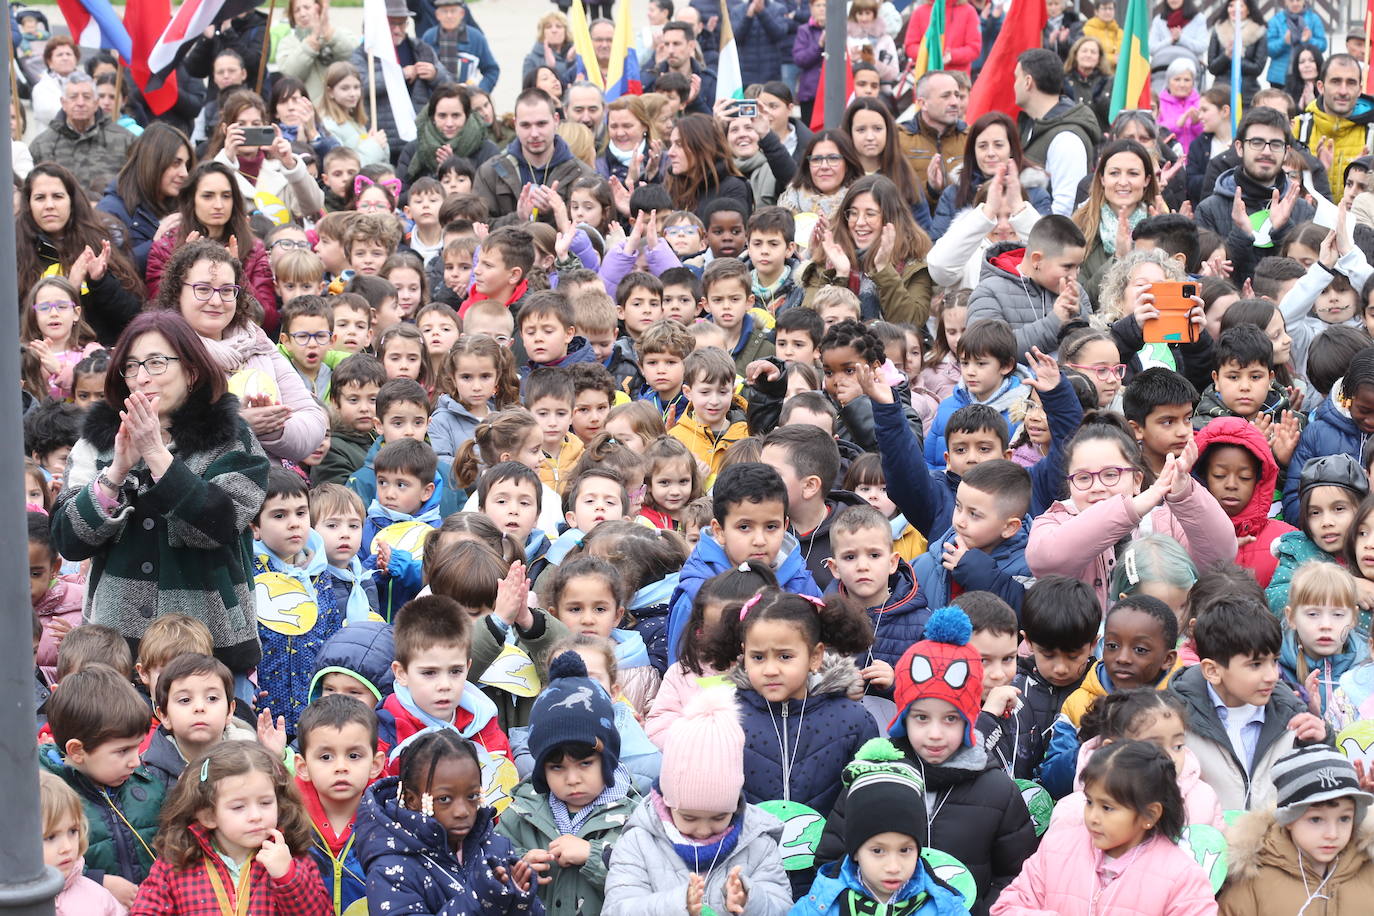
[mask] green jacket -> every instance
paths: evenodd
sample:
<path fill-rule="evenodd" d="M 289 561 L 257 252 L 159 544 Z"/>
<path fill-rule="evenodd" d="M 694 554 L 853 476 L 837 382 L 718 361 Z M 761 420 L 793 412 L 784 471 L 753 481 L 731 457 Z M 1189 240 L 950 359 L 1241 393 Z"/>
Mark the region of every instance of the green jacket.
<path fill-rule="evenodd" d="M 121 787 L 113 789 L 98 786 L 79 771 L 67 765 L 56 745 L 47 744 L 39 746 L 39 761 L 42 768 L 62 778 L 80 797 L 89 825 L 88 836 L 89 844 L 85 856 L 85 875 L 100 883 L 105 873 L 116 875 L 137 884 L 147 877 L 154 861 L 152 848 L 166 791 L 162 780 L 146 767 L 139 767 Z"/>
<path fill-rule="evenodd" d="M 511 628 L 515 635 L 514 642 L 530 656 L 538 670 L 547 668 L 546 655 L 554 645 L 571 634 L 569 628 L 550 614 L 540 609 L 533 609 L 534 623 L 530 630 L 522 631 L 516 627 Z M 509 637 L 489 615 L 475 626 L 468 679 L 472 682 L 478 683 L 506 645 Z M 497 720 L 503 732 L 528 726 L 535 697 L 522 697 L 496 687 L 481 686 L 482 691 L 497 705 Z"/>
<path fill-rule="evenodd" d="M 311 472 L 311 486 L 327 483 L 346 485 L 350 476 L 364 466 L 368 452 L 376 440 L 372 433 L 360 433 L 353 430 L 342 430 L 336 427 L 331 430 L 331 447 L 321 461 Z"/>
<path fill-rule="evenodd" d="M 758 317 L 752 314 L 746 314 L 745 320 L 748 324 L 747 333 L 733 353 L 737 374 L 744 376 L 746 367 L 753 361 L 773 356 L 775 352 L 775 347 L 768 330 L 762 323 Z"/>
<path fill-rule="evenodd" d="M 550 861 L 547 875 L 553 879 L 538 890 L 546 912 L 553 914 L 599 913 L 602 909 L 608 867 L 613 847 L 641 799 L 632 793 L 624 798 L 598 809 L 577 829 L 576 836 L 590 841 L 591 851 L 585 864 L 565 869 Z M 537 792 L 526 780 L 515 788 L 512 802 L 502 815 L 496 831 L 509 839 L 516 855 L 522 856 L 531 849 L 547 849 L 550 842 L 560 835 L 546 796 Z"/>

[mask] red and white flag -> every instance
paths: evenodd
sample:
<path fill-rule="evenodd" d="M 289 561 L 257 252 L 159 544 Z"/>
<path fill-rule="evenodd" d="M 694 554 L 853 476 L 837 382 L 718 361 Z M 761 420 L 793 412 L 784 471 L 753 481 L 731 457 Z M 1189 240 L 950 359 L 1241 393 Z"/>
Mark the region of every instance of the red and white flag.
<path fill-rule="evenodd" d="M 255 0 L 183 0 L 147 55 L 147 68 L 154 77 L 171 72 L 189 49 L 190 44 L 210 26 L 231 19 L 257 7 Z"/>

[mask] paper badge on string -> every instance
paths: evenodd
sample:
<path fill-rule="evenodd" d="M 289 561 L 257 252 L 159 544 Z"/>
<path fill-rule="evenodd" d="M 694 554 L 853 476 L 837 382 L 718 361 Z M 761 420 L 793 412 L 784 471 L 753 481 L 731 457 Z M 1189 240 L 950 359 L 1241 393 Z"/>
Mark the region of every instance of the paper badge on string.
<path fill-rule="evenodd" d="M 434 529 L 423 521 L 404 521 L 394 523 L 383 528 L 375 535 L 371 547 L 371 554 L 377 556 L 380 544 L 386 544 L 394 551 L 399 550 L 407 552 L 418 562 L 423 558 L 425 540 Z"/>
<path fill-rule="evenodd" d="M 478 680 L 480 684 L 507 692 L 519 697 L 531 698 L 538 695 L 542 687 L 535 664 L 528 654 L 517 646 L 507 644 Z"/>
<path fill-rule="evenodd" d="M 300 636 L 313 629 L 318 619 L 318 607 L 314 590 L 297 578 L 277 572 L 268 572 L 255 576 L 255 604 L 258 623 L 272 631 L 288 636 Z"/>
<path fill-rule="evenodd" d="M 814 858 L 825 826 L 825 818 L 808 806 L 798 802 L 779 800 L 761 802 L 758 807 L 777 818 L 783 825 L 783 833 L 779 845 L 784 870 L 795 871 L 811 868 L 814 863 Z"/>
<path fill-rule="evenodd" d="M 484 804 L 494 807 L 498 816 L 512 803 L 513 791 L 520 779 L 516 766 L 511 760 L 503 755 L 493 754 L 478 744 L 476 748 L 481 768 Z"/>
<path fill-rule="evenodd" d="M 936 876 L 962 895 L 966 903 L 970 905 L 976 900 L 978 895 L 976 882 L 971 872 L 963 862 L 948 853 L 926 846 L 921 852 L 921 856 Z"/>

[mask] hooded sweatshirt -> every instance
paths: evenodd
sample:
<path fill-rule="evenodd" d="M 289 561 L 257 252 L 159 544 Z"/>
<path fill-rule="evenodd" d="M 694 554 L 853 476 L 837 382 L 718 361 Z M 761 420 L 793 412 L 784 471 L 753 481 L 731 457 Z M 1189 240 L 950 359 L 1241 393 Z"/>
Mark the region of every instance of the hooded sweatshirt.
<path fill-rule="evenodd" d="M 1027 251 L 1021 242 L 1004 242 L 990 246 L 985 252 L 980 282 L 969 298 L 966 326 L 970 327 L 979 320 L 997 318 L 1007 321 L 1015 334 L 1018 353 L 1029 352 L 1032 347 L 1038 347 L 1047 354 L 1057 353 L 1059 330 L 1062 324 L 1053 307 L 1059 292 L 1045 288 L 1019 271 Z M 1079 283 L 1080 317 L 1087 319 L 1091 313 L 1089 298 Z"/>
<path fill-rule="evenodd" d="M 104 886 L 84 875 L 84 857 L 79 857 L 69 866 L 64 879 L 63 887 L 54 901 L 56 916 L 125 916 L 127 911 Z"/>
<path fill-rule="evenodd" d="M 788 916 L 846 916 L 851 910 L 847 901 L 849 891 L 857 894 L 864 900 L 858 912 L 885 912 L 861 877 L 858 866 L 851 857 L 847 856 L 841 862 L 829 864 L 819 871 L 808 894 L 794 905 Z M 899 910 L 909 916 L 960 916 L 967 913 L 967 902 L 955 891 L 941 881 L 928 864 L 921 860 L 911 878 L 889 900 L 886 906 L 894 908 L 905 906 L 915 908 Z"/>
<path fill-rule="evenodd" d="M 452 719 L 446 722 L 422 710 L 413 699 L 409 689 L 399 684 L 394 685 L 395 692 L 378 707 L 378 748 L 387 754 L 386 776 L 399 773 L 399 755 L 406 745 L 425 732 L 449 727 L 476 744 L 491 755 L 512 759 L 508 740 L 497 724 L 495 704 L 471 683 L 465 683 Z"/>
<path fill-rule="evenodd" d="M 375 699 L 373 706 L 391 693 L 394 681 L 391 665 L 395 655 L 394 644 L 390 625 L 378 620 L 368 620 L 363 622 L 349 621 L 320 647 L 315 657 L 316 669 L 309 688 L 308 701 L 312 702 L 322 696 L 323 680 L 330 674 L 339 673 L 353 678 L 370 691 Z"/>
<path fill-rule="evenodd" d="M 1252 570 L 1261 587 L 1267 587 L 1278 562 L 1270 546 L 1280 536 L 1295 529 L 1285 522 L 1269 517 L 1279 470 L 1265 436 L 1252 424 L 1237 417 L 1226 416 L 1211 420 L 1199 428 L 1194 438 L 1200 458 L 1195 466 L 1195 477 L 1202 482 L 1208 463 L 1208 451 L 1215 446 L 1228 445 L 1243 448 L 1257 460 L 1259 470 L 1250 499 L 1242 506 L 1221 505 L 1230 518 L 1238 541 L 1243 538 L 1255 539 L 1237 550 L 1236 563 Z"/>
<path fill-rule="evenodd" d="M 456 399 L 447 394 L 440 394 L 430 419 L 428 433 L 441 467 L 451 465 L 454 456 L 461 445 L 471 439 L 480 421 L 469 409 Z"/>
<path fill-rule="evenodd" d="M 947 447 L 945 430 L 953 414 L 960 408 L 974 404 L 981 404 L 995 408 L 1006 421 L 1011 439 L 1015 438 L 1021 426 L 1012 416 L 1012 410 L 1026 400 L 1029 390 L 1014 369 L 1002 381 L 998 388 L 985 398 L 978 398 L 969 391 L 965 382 L 961 380 L 950 396 L 941 401 L 934 421 L 925 439 L 926 464 L 933 470 L 944 470 Z"/>

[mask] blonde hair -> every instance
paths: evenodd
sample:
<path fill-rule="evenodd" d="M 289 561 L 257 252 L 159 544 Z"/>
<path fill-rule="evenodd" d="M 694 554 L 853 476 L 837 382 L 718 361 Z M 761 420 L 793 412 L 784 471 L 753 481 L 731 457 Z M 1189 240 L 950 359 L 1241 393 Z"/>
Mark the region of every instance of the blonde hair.
<path fill-rule="evenodd" d="M 190 653 L 213 655 L 214 645 L 212 634 L 202 621 L 180 613 L 170 613 L 158 617 L 148 627 L 140 641 L 137 662 L 144 671 L 159 670 L 179 655 Z"/>
<path fill-rule="evenodd" d="M 582 334 L 611 331 L 615 330 L 617 326 L 616 306 L 614 300 L 602 289 L 589 289 L 578 294 L 573 300 L 574 322 L 578 332 Z"/>
<path fill-rule="evenodd" d="M 852 309 L 856 320 L 862 320 L 861 305 L 856 294 L 846 288 L 837 286 L 823 286 L 816 292 L 810 307 L 818 313 L 827 306 L 837 305 Z"/>
<path fill-rule="evenodd" d="M 317 525 L 321 520 L 353 513 L 361 519 L 366 519 L 366 511 L 361 499 L 356 492 L 336 483 L 327 483 L 311 488 L 308 498 L 310 517 L 312 526 Z"/>
<path fill-rule="evenodd" d="M 558 23 L 563 26 L 565 34 L 565 43 L 571 42 L 571 29 L 568 17 L 560 11 L 552 11 L 539 18 L 536 29 L 536 40 L 542 44 L 545 40 L 545 32 L 550 24 Z"/>
<path fill-rule="evenodd" d="M 72 818 L 80 834 L 78 855 L 84 856 L 88 848 L 89 836 L 89 826 L 81 799 L 63 779 L 51 772 L 40 770 L 40 808 L 42 820 L 42 832 L 45 837 L 56 830 L 65 818 Z"/>
<path fill-rule="evenodd" d="M 277 283 L 324 283 L 325 266 L 317 254 L 309 250 L 294 249 L 281 254 L 273 271 Z"/>
<path fill-rule="evenodd" d="M 590 129 L 580 122 L 565 120 L 559 124 L 556 133 L 564 139 L 574 157 L 580 160 L 590 167 L 595 169 L 596 151 L 595 138 Z"/>
<path fill-rule="evenodd" d="M 1125 300 L 1126 288 L 1135 269 L 1144 264 L 1154 264 L 1160 267 L 1169 281 L 1181 281 L 1188 278 L 1182 269 L 1163 249 L 1140 250 L 1136 249 L 1110 264 L 1101 281 L 1098 300 L 1098 305 L 1103 322 L 1110 323 L 1125 315 Z"/>
<path fill-rule="evenodd" d="M 1284 614 L 1288 626 L 1292 627 L 1297 607 L 1308 605 L 1349 608 L 1352 612 L 1351 630 L 1344 634 L 1341 648 L 1344 648 L 1344 639 L 1349 637 L 1357 620 L 1357 584 L 1353 575 L 1343 567 L 1336 564 L 1322 561 L 1309 561 L 1300 566 L 1292 577 L 1288 594 L 1288 602 Z M 1309 672 L 1305 652 L 1299 651 L 1297 655 L 1297 675 L 1300 682 L 1306 679 Z"/>
<path fill-rule="evenodd" d="M 358 70 L 349 61 L 337 61 L 329 66 L 325 74 L 325 88 L 318 105 L 322 115 L 340 125 L 351 122 L 366 128 L 368 124 L 367 110 L 363 107 L 366 94 L 360 95 L 358 103 L 350 110 L 346 109 L 333 99 L 332 90 L 340 83 L 349 77 L 357 78 L 361 85 L 362 77 Z"/>
<path fill-rule="evenodd" d="M 643 441 L 646 448 L 660 438 L 666 436 L 666 429 L 662 413 L 648 400 L 636 400 L 613 407 L 607 415 L 606 424 L 618 418 L 625 418 L 633 430 Z M 647 451 L 640 453 L 647 455 Z"/>

